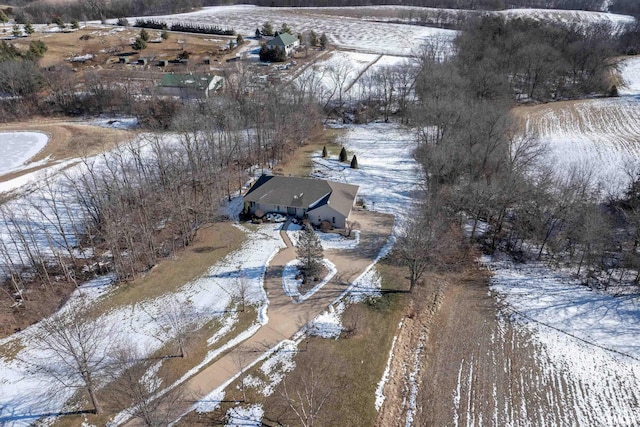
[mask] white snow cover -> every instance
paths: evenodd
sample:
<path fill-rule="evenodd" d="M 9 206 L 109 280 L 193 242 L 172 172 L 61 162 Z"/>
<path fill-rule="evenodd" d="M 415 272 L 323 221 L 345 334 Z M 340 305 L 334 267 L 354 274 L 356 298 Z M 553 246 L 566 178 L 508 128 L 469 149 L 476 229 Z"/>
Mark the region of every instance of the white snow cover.
<path fill-rule="evenodd" d="M 538 360 L 544 368 L 545 374 L 571 389 L 571 395 L 579 397 L 576 401 L 565 402 L 562 395 L 548 397 L 553 405 L 571 406 L 572 410 L 567 413 L 566 425 L 612 425 L 627 426 L 636 425 L 640 415 L 637 403 L 640 396 L 640 326 L 637 320 L 640 316 L 640 296 L 618 297 L 582 286 L 561 273 L 550 270 L 541 265 L 516 265 L 506 262 L 500 262 L 484 257 L 484 261 L 492 271 L 491 290 L 498 293 L 500 299 L 507 304 L 504 309 L 505 313 L 532 332 L 532 340 L 538 352 Z"/>
<path fill-rule="evenodd" d="M 0 157 L 0 176 L 19 169 L 23 166 L 33 157 L 45 147 L 48 141 L 48 135 L 36 132 L 0 132 L 0 149 L 3 153 Z"/>
<path fill-rule="evenodd" d="M 628 169 L 631 165 L 640 161 L 640 103 L 633 97 L 622 97 L 581 101 L 555 105 L 527 120 L 527 135 L 538 139 L 548 150 L 548 155 L 544 162 L 559 174 L 568 176 L 575 171 L 582 171 L 590 175 L 594 187 L 599 186 L 603 191 L 603 197 L 619 195 L 626 187 L 629 181 Z"/>
<path fill-rule="evenodd" d="M 352 52 L 334 51 L 329 58 L 318 62 L 307 68 L 300 75 L 297 79 L 296 84 L 301 85 L 303 81 L 306 84 L 311 81 L 317 82 L 314 86 L 317 93 L 321 94 L 320 99 L 338 101 L 341 97 L 344 101 L 351 99 L 349 90 L 364 71 L 372 64 L 379 60 L 380 55 Z"/>
<path fill-rule="evenodd" d="M 457 31 L 418 26 L 365 21 L 360 19 L 316 14 L 306 14 L 302 8 L 278 8 L 238 5 L 230 6 L 207 7 L 195 12 L 168 16 L 158 16 L 153 18 L 167 23 L 184 22 L 207 25 L 215 25 L 225 28 L 231 28 L 244 35 L 254 35 L 256 28 L 260 28 L 267 21 L 271 22 L 277 30 L 282 23 L 287 23 L 295 34 L 305 31 L 313 30 L 318 34 L 326 33 L 331 42 L 337 46 L 363 52 L 396 55 L 410 55 L 428 40 L 440 39 L 449 44 L 457 33 Z M 137 18 L 128 18 L 132 22 Z M 110 20 L 111 24 L 116 20 Z"/>
<path fill-rule="evenodd" d="M 312 320 L 308 326 L 307 331 L 309 335 L 318 336 L 325 338 L 333 338 L 337 339 L 340 335 L 343 329 L 341 321 L 341 316 L 345 309 L 346 308 L 344 302 L 339 302 L 336 306 L 332 305 L 325 311 Z"/>
<path fill-rule="evenodd" d="M 626 25 L 634 23 L 635 19 L 631 16 L 600 12 L 575 10 L 541 9 L 508 9 L 498 12 L 494 12 L 509 18 L 519 18 L 524 17 L 554 24 L 586 26 L 596 24 L 610 24 L 614 32 L 619 31 Z"/>
<path fill-rule="evenodd" d="M 619 62 L 619 73 L 624 85 L 618 88 L 619 95 L 636 95 L 640 94 L 640 57 L 635 57 L 629 57 Z"/>
<path fill-rule="evenodd" d="M 223 390 L 217 389 L 210 393 L 200 399 L 194 406 L 194 410 L 198 413 L 203 413 L 212 412 L 219 407 L 222 400 L 224 399 L 225 393 Z"/>
<path fill-rule="evenodd" d="M 324 232 L 316 230 L 314 230 L 324 250 L 331 249 L 353 249 L 359 244 L 360 238 L 360 230 L 352 230 L 353 238 L 345 237 L 337 233 Z M 297 230 L 292 230 L 292 226 L 288 226 L 287 234 L 294 246 L 298 246 L 297 245 L 301 231 Z"/>
<path fill-rule="evenodd" d="M 322 159 L 320 152 L 312 156 L 313 166 L 312 175 L 320 178 L 359 185 L 358 196 L 364 199 L 368 209 L 393 214 L 400 222 L 414 202 L 422 177 L 422 172 L 412 155 L 417 145 L 414 134 L 406 128 L 396 124 L 382 123 L 373 123 L 366 125 L 355 125 L 343 126 L 348 131 L 341 141 L 349 152 L 357 155 L 359 169 L 351 169 L 348 164 L 342 163 L 336 158 Z"/>
<path fill-rule="evenodd" d="M 370 268 L 356 279 L 350 287 L 348 299 L 351 303 L 361 302 L 368 298 L 375 297 L 379 297 L 381 294 L 380 290 L 381 288 L 381 277 L 375 268 Z"/>
<path fill-rule="evenodd" d="M 545 324 L 590 343 L 631 356 L 640 360 L 640 325 L 637 320 L 640 316 L 640 297 L 635 296 L 625 297 L 617 297 L 603 291 L 594 290 L 575 281 L 562 272 L 551 270 L 542 265 L 532 264 L 514 264 L 507 262 L 489 262 L 487 264 L 493 273 L 491 289 L 503 296 L 510 308 L 531 321 L 541 324 Z"/>
<path fill-rule="evenodd" d="M 242 406 L 231 408 L 227 411 L 226 417 L 227 421 L 225 425 L 227 427 L 249 427 L 253 426 L 258 427 L 262 427 L 262 418 L 264 414 L 264 410 L 260 404 L 255 404 L 247 406 Z"/>
<path fill-rule="evenodd" d="M 296 259 L 287 263 L 284 268 L 282 277 L 283 283 L 283 289 L 286 295 L 291 297 L 293 303 L 298 303 L 306 300 L 312 296 L 332 279 L 337 272 L 335 265 L 327 259 L 323 259 L 322 261 L 327 270 L 327 275 L 311 289 L 304 294 L 300 294 L 299 288 L 302 286 L 302 279 L 296 279 L 299 269 L 300 261 Z"/>
<path fill-rule="evenodd" d="M 245 230 L 250 234 L 240 250 L 230 254 L 221 262 L 213 266 L 205 276 L 185 285 L 172 294 L 139 303 L 132 307 L 123 307 L 104 315 L 101 320 L 115 328 L 117 338 L 136 345 L 141 356 L 149 355 L 171 337 L 167 335 L 166 318 L 163 314 L 165 308 L 174 301 L 185 304 L 193 317 L 195 326 L 223 316 L 237 292 L 237 280 L 240 274 L 249 282 L 247 302 L 261 307 L 259 322 L 265 323 L 266 296 L 262 284 L 264 271 L 269 259 L 284 245 L 279 236 L 278 226 L 261 225 L 255 233 Z M 27 346 L 19 351 L 14 360 L 0 359 L 0 394 L 2 401 L 0 407 L 0 420 L 8 425 L 28 425 L 41 414 L 60 411 L 66 400 L 70 398 L 73 391 L 60 393 L 48 400 L 41 397 L 41 391 L 48 388 L 44 378 L 33 373 L 26 362 L 43 356 Z M 11 340 L 19 339 L 28 344 L 38 332 L 38 324 L 1 342 L 5 344 Z M 227 345 L 233 345 L 254 333 L 260 325 L 255 325 Z M 115 419 L 126 419 L 128 415 L 124 413 Z M 217 354 L 207 355 L 207 361 L 216 356 Z M 182 381 L 195 373 L 189 372 Z"/>
<path fill-rule="evenodd" d="M 260 381 L 261 393 L 265 396 L 269 396 L 275 391 L 275 387 L 283 380 L 286 373 L 294 370 L 296 365 L 293 359 L 298 351 L 298 342 L 291 340 L 285 340 L 279 348 L 266 359 L 260 368 L 263 375 L 267 378 L 266 382 Z"/>

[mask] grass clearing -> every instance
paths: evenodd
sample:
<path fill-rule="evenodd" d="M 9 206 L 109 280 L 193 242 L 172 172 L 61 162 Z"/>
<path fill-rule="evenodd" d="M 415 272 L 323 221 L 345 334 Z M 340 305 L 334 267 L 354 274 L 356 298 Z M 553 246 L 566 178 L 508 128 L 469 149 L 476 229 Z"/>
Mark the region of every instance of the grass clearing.
<path fill-rule="evenodd" d="M 99 311 L 105 312 L 114 309 L 157 297 L 176 290 L 179 287 L 205 274 L 211 266 L 220 261 L 231 252 L 240 248 L 245 237 L 244 233 L 229 222 L 222 222 L 204 226 L 199 230 L 193 244 L 172 259 L 164 260 L 156 266 L 147 274 L 126 284 L 122 285 L 106 299 L 100 303 Z"/>
<path fill-rule="evenodd" d="M 162 364 L 156 376 L 162 379 L 163 387 L 170 385 L 179 379 L 188 371 L 195 367 L 206 357 L 207 353 L 223 346 L 254 323 L 257 315 L 257 310 L 253 307 L 247 306 L 244 312 L 238 312 L 238 320 L 227 334 L 211 346 L 207 345 L 207 340 L 216 333 L 222 325 L 219 321 L 211 321 L 196 331 L 189 337 L 187 358 L 177 357 L 177 345 L 172 342 L 168 342 L 160 349 L 144 361 L 150 365 L 162 360 Z M 101 415 L 87 414 L 80 416 L 62 416 L 52 424 L 56 427 L 78 427 L 84 421 L 92 425 L 106 425 L 111 418 L 123 408 L 115 407 L 111 410 L 111 403 L 108 397 L 112 392 L 107 384 L 100 392 L 100 396 L 108 396 L 102 400 L 107 410 Z M 75 401 L 81 398 L 82 393 L 78 393 Z M 191 396 L 184 396 L 188 401 Z"/>
<path fill-rule="evenodd" d="M 335 129 L 323 128 L 311 137 L 311 142 L 296 149 L 288 160 L 277 166 L 273 171 L 277 174 L 281 174 L 286 176 L 309 177 L 313 169 L 313 162 L 310 156 L 315 152 L 321 151 L 326 146 L 329 156 L 338 156 L 341 147 L 338 143 L 339 139 L 346 131 L 343 129 Z"/>
<path fill-rule="evenodd" d="M 314 424 L 319 425 L 360 426 L 374 424 L 378 414 L 375 408 L 375 391 L 385 369 L 389 352 L 398 324 L 404 313 L 408 294 L 389 292 L 372 302 L 349 305 L 343 315 L 343 323 L 357 324 L 354 332 L 348 337 L 342 337 L 336 340 L 312 337 L 302 342 L 294 359 L 297 368 L 285 376 L 289 393 L 295 394 L 297 390 L 303 390 L 303 380 L 309 380 L 309 371 L 320 373 L 317 384 L 316 397 L 326 389 L 332 393 Z M 193 425 L 216 425 L 224 422 L 226 412 L 241 402 L 244 406 L 259 403 L 265 408 L 264 422 L 268 425 L 275 425 L 279 422 L 294 425 L 299 425 L 282 397 L 283 387 L 282 382 L 271 396 L 264 397 L 258 389 L 247 387 L 243 396 L 239 379 L 226 388 L 224 400 L 214 412 L 200 414 L 191 413 L 179 424 L 184 426 Z M 405 278 L 407 272 L 390 264 L 383 264 L 378 270 L 382 279 L 382 288 L 391 292 L 408 288 Z M 251 376 L 265 380 L 259 364 L 246 373 Z"/>
<path fill-rule="evenodd" d="M 21 350 L 25 348 L 25 346 L 20 338 L 13 338 L 1 346 L 0 347 L 0 358 L 5 359 L 8 363 L 14 360 Z"/>

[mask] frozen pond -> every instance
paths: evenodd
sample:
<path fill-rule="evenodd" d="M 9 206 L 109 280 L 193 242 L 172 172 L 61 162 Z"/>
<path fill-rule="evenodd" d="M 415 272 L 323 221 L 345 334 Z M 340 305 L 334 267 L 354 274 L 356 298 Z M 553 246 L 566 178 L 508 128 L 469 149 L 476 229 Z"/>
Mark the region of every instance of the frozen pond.
<path fill-rule="evenodd" d="M 42 133 L 32 132 L 2 132 L 0 135 L 0 150 L 3 154 L 0 154 L 0 175 L 2 175 L 18 169 L 45 147 L 48 141 L 48 136 Z"/>

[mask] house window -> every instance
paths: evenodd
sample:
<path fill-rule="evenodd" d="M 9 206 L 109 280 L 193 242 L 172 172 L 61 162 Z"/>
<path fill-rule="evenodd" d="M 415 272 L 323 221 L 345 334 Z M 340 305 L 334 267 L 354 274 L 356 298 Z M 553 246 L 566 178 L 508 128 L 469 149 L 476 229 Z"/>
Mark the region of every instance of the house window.
<path fill-rule="evenodd" d="M 335 217 L 332 217 L 332 223 L 335 224 Z"/>
<path fill-rule="evenodd" d="M 280 212 L 280 206 L 276 206 L 276 211 L 279 212 Z"/>
<path fill-rule="evenodd" d="M 320 223 L 322 221 L 320 215 L 318 218 L 318 223 Z"/>
<path fill-rule="evenodd" d="M 255 202 L 251 201 L 253 202 L 250 202 L 250 207 L 253 207 L 251 208 L 255 207 Z"/>

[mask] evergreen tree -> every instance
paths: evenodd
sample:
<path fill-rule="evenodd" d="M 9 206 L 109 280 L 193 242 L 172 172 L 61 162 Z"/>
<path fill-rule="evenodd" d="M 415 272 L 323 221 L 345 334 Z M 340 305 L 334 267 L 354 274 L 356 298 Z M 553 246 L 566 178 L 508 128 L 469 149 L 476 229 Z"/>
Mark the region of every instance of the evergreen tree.
<path fill-rule="evenodd" d="M 238 34 L 236 38 L 236 45 L 239 46 L 244 42 L 243 36 L 240 34 Z"/>
<path fill-rule="evenodd" d="M 322 154 L 322 158 L 326 158 L 328 154 L 326 147 L 327 146 L 323 146 Z"/>
<path fill-rule="evenodd" d="M 140 31 L 139 38 L 145 42 L 147 42 L 150 40 L 150 36 L 146 29 L 143 29 Z"/>
<path fill-rule="evenodd" d="M 342 148 L 339 155 L 339 161 L 342 162 L 346 162 L 348 157 L 346 149 L 343 146 Z"/>
<path fill-rule="evenodd" d="M 8 22 L 9 19 L 5 12 L 2 10 L 0 10 L 0 23 L 4 24 Z"/>
<path fill-rule="evenodd" d="M 161 34 L 161 38 L 164 40 L 168 40 L 169 38 L 169 34 L 167 30 L 162 30 Z"/>
<path fill-rule="evenodd" d="M 287 33 L 292 34 L 292 31 L 290 27 L 285 23 L 283 23 L 281 27 L 279 32 L 282 33 Z"/>
<path fill-rule="evenodd" d="M 298 259 L 301 263 L 300 270 L 306 279 L 312 278 L 316 276 L 321 272 L 323 255 L 323 251 L 320 240 L 314 231 L 311 225 L 307 225 L 302 233 L 301 233 L 298 241 L 297 254 Z"/>
<path fill-rule="evenodd" d="M 256 28 L 255 34 L 255 38 L 261 38 L 262 36 L 262 34 L 259 28 Z"/>
<path fill-rule="evenodd" d="M 272 36 L 273 34 L 273 28 L 270 22 L 265 22 L 265 23 L 262 28 L 262 34 L 268 36 Z"/>
<path fill-rule="evenodd" d="M 142 50 L 147 48 L 147 44 L 145 40 L 144 40 L 140 37 L 138 37 L 132 45 L 132 48 L 135 50 Z"/>
<path fill-rule="evenodd" d="M 20 37 L 22 34 L 22 32 L 18 24 L 14 24 L 13 26 L 12 33 L 15 38 Z"/>
<path fill-rule="evenodd" d="M 28 22 L 24 24 L 24 32 L 28 35 L 30 35 L 34 33 L 35 31 L 33 25 L 30 23 Z"/>
<path fill-rule="evenodd" d="M 326 49 L 328 45 L 328 39 L 325 33 L 323 33 L 320 38 L 320 41 L 319 41 L 322 48 L 322 49 Z"/>
<path fill-rule="evenodd" d="M 64 22 L 60 16 L 55 16 L 52 22 L 57 25 L 58 25 L 59 28 L 64 29 L 66 26 Z"/>
<path fill-rule="evenodd" d="M 42 58 L 48 49 L 48 48 L 45 43 L 40 40 L 34 40 L 30 42 L 29 47 L 29 55 L 33 58 Z"/>
<path fill-rule="evenodd" d="M 611 97 L 617 97 L 619 96 L 619 92 L 617 87 L 618 86 L 614 85 L 610 88 L 608 95 Z"/>
<path fill-rule="evenodd" d="M 80 28 L 79 23 L 77 19 L 75 19 L 71 21 L 71 28 L 74 29 L 78 29 Z"/>
<path fill-rule="evenodd" d="M 358 169 L 358 164 L 356 155 L 354 154 L 351 161 L 350 168 L 354 169 Z"/>

